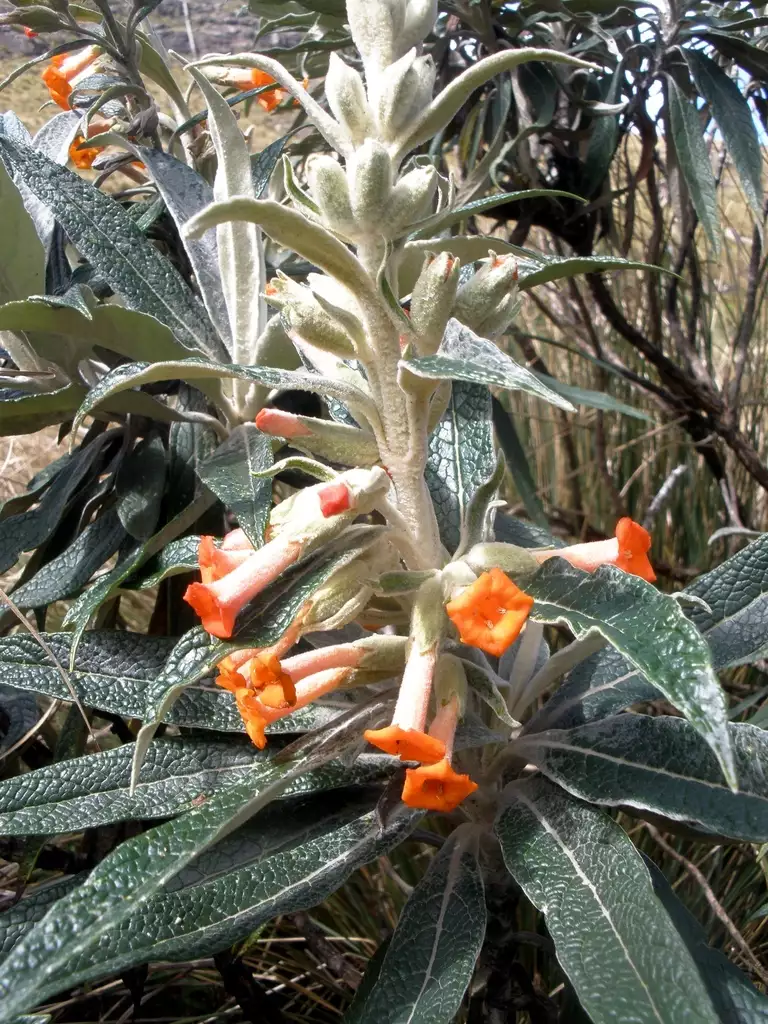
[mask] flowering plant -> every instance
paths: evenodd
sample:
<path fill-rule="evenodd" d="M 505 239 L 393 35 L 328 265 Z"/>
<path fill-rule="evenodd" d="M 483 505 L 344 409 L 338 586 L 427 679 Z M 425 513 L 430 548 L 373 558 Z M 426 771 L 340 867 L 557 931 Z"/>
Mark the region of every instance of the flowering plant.
<path fill-rule="evenodd" d="M 7 268 L 0 322 L 10 361 L 0 419 L 6 434 L 66 422 L 72 449 L 2 510 L 3 568 L 35 548 L 11 601 L 44 619 L 52 603 L 71 598 L 61 631 L 18 633 L 0 639 L 0 677 L 5 685 L 72 702 L 91 733 L 91 751 L 0 784 L 0 827 L 10 835 L 66 834 L 116 821 L 170 819 L 122 842 L 88 873 L 59 880 L 5 913 L 6 958 L 0 967 L 0 1019 L 10 1021 L 60 990 L 150 961 L 208 956 L 243 940 L 271 916 L 317 904 L 358 868 L 419 835 L 439 847 L 382 956 L 375 959 L 348 1013 L 350 1021 L 452 1021 L 469 995 L 487 1020 L 496 1012 L 487 979 L 500 908 L 525 900 L 539 911 L 565 979 L 563 1013 L 575 998 L 592 1021 L 713 1021 L 736 999 L 765 1004 L 747 980 L 679 925 L 674 894 L 640 855 L 609 809 L 685 825 L 699 835 L 760 843 L 768 840 L 764 777 L 768 743 L 757 727 L 730 724 L 716 670 L 764 656 L 768 567 L 764 537 L 676 596 L 655 589 L 648 530 L 622 517 L 611 539 L 568 545 L 502 510 L 507 465 L 494 433 L 493 392 L 516 391 L 568 411 L 567 389 L 515 363 L 500 343 L 530 287 L 573 273 L 573 261 L 545 260 L 506 241 L 453 231 L 500 197 L 463 206 L 432 145 L 476 88 L 529 62 L 547 62 L 564 75 L 591 65 L 554 49 L 505 49 L 474 63 L 435 96 L 435 63 L 423 47 L 437 19 L 435 0 L 346 0 L 346 20 L 359 60 L 331 56 L 322 100 L 270 56 L 212 54 L 185 69 L 206 110 L 193 115 L 157 39 L 142 24 L 153 3 L 118 23 L 104 2 L 98 30 L 65 3 L 19 7 L 13 17 L 32 30 L 76 35 L 49 52 L 43 76 L 59 112 L 33 140 L 10 113 L 0 123 L 0 210 L 16 233 L 21 257 Z M 296 103 L 328 148 L 301 163 L 285 155 L 285 139 L 253 158 L 233 109 L 245 90 L 268 106 Z M 157 596 L 145 633 L 118 619 L 121 601 L 143 591 Z M 99 751 L 92 716 L 122 721 L 121 745 Z M 116 199 L 95 187 L 119 171 L 134 183 Z M 173 115 L 160 111 L 143 85 L 146 76 L 166 90 Z M 570 641 L 551 655 L 544 627 L 563 626 Z M 630 713 L 662 697 L 678 714 Z M 99 175 L 95 186 L 64 167 L 69 158 Z M 597 256 L 579 261 L 579 270 L 623 265 Z M 426 814 L 437 814 L 433 832 L 417 831 Z M 295 399 L 300 392 L 321 397 L 309 408 Z"/>

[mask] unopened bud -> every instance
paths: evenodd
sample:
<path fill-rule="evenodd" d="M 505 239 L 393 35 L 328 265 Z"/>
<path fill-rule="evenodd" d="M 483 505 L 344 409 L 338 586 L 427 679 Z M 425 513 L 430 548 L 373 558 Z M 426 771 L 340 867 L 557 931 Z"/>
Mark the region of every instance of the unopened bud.
<path fill-rule="evenodd" d="M 324 584 L 314 592 L 308 603 L 305 625 L 314 631 L 340 628 L 358 618 L 374 594 L 375 583 L 383 564 L 390 564 L 387 560 L 390 556 L 387 546 L 378 544 L 354 559 L 338 571 Z M 369 651 L 367 646 L 360 662 L 365 661 Z M 397 638 L 404 646 L 407 638 Z M 380 640 L 385 638 L 377 637 L 369 640 Z M 401 666 L 405 655 L 401 655 Z"/>
<path fill-rule="evenodd" d="M 513 256 L 498 257 L 491 252 L 490 258 L 472 278 L 459 289 L 453 312 L 454 316 L 471 329 L 478 330 L 480 324 L 493 314 L 504 300 L 511 294 L 515 295 L 517 290 L 518 271 L 517 262 Z"/>
<path fill-rule="evenodd" d="M 345 127 L 354 146 L 358 147 L 373 133 L 371 115 L 362 78 L 359 73 L 344 62 L 336 53 L 332 52 L 330 56 L 329 68 L 325 80 L 325 92 L 329 107 L 339 122 Z"/>
<path fill-rule="evenodd" d="M 268 302 L 281 311 L 286 328 L 291 335 L 295 335 L 310 344 L 344 358 L 353 358 L 355 354 L 354 344 L 348 333 L 344 329 L 317 301 L 309 288 L 298 284 L 283 275 L 279 275 L 268 284 L 265 292 Z"/>
<path fill-rule="evenodd" d="M 407 0 L 347 0 L 347 19 L 353 40 L 365 63 L 369 85 L 373 72 L 379 71 L 393 63 L 409 46 L 402 50 L 399 45 L 406 22 Z"/>
<path fill-rule="evenodd" d="M 414 645 L 421 652 L 435 649 L 445 632 L 448 620 L 442 598 L 442 583 L 438 574 L 424 582 L 415 596 L 412 614 L 410 635 Z"/>
<path fill-rule="evenodd" d="M 0 15 L 0 25 L 15 25 L 22 26 L 36 32 L 56 31 L 68 26 L 53 11 L 46 7 L 38 5 L 34 5 L 9 13 Z"/>
<path fill-rule="evenodd" d="M 441 253 L 435 256 L 428 255 L 413 290 L 410 309 L 413 331 L 416 338 L 416 346 L 420 355 L 434 354 L 441 343 L 448 321 L 452 314 L 459 283 L 460 261 L 448 253 Z"/>
<path fill-rule="evenodd" d="M 308 162 L 307 170 L 310 192 L 319 209 L 326 227 L 343 235 L 354 237 L 355 222 L 351 207 L 347 175 L 339 163 L 330 156 L 322 155 L 315 155 Z"/>
<path fill-rule="evenodd" d="M 351 466 L 375 465 L 379 460 L 378 447 L 372 434 L 359 428 L 313 417 L 302 416 L 276 409 L 263 408 L 256 418 L 256 426 L 264 433 L 290 440 L 295 448 L 335 463 Z"/>
<path fill-rule="evenodd" d="M 521 306 L 521 300 L 515 290 L 506 296 L 491 314 L 482 321 L 474 330 L 481 337 L 493 340 L 504 334 L 517 315 Z"/>
<path fill-rule="evenodd" d="M 438 183 L 438 173 L 432 165 L 416 168 L 403 176 L 394 187 L 384 217 L 383 232 L 387 237 L 396 238 L 408 230 L 413 224 L 427 215 L 431 210 Z"/>
<path fill-rule="evenodd" d="M 415 49 L 411 49 L 376 80 L 376 92 L 373 104 L 379 137 L 386 141 L 392 141 L 414 120 L 420 116 L 431 101 L 435 82 L 436 72 L 434 61 L 431 56 L 417 57 Z"/>
<path fill-rule="evenodd" d="M 359 227 L 381 232 L 385 213 L 392 191 L 392 165 L 390 157 L 384 146 L 372 139 L 368 139 L 349 161 L 351 206 L 355 220 Z"/>
<path fill-rule="evenodd" d="M 466 673 L 460 659 L 451 654 L 443 654 L 439 660 L 436 672 L 434 686 L 435 700 L 438 709 L 449 704 L 454 698 L 458 701 L 459 717 L 463 716 L 466 705 L 467 691 L 467 680 Z"/>
<path fill-rule="evenodd" d="M 404 28 L 400 40 L 400 45 L 409 47 L 418 45 L 423 42 L 432 30 L 436 21 L 438 12 L 438 0 L 407 0 Z"/>

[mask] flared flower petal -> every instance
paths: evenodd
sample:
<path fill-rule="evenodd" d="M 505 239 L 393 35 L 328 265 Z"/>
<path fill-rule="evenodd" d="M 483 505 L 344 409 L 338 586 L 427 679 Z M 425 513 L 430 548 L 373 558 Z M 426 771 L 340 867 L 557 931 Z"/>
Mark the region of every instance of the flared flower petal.
<path fill-rule="evenodd" d="M 418 768 L 407 770 L 402 795 L 403 802 L 410 807 L 424 810 L 450 812 L 459 806 L 465 798 L 473 793 L 479 787 L 465 774 L 460 774 L 455 771 L 446 757 L 432 764 L 425 764 Z"/>
<path fill-rule="evenodd" d="M 533 599 L 521 590 L 497 567 L 483 574 L 457 597 L 446 605 L 446 612 L 458 629 L 462 642 L 499 657 L 519 635 L 534 603 Z"/>
<path fill-rule="evenodd" d="M 276 709 L 293 707 L 296 703 L 296 691 L 293 679 L 289 673 L 284 670 L 279 659 L 275 654 L 268 652 L 262 652 L 253 657 L 249 663 L 251 689 L 260 692 L 260 699 L 266 706 Z"/>
<path fill-rule="evenodd" d="M 245 726 L 247 733 L 256 746 L 262 749 L 266 746 L 265 730 L 267 726 L 306 706 L 342 685 L 351 670 L 346 668 L 328 670 L 314 674 L 296 684 L 296 697 L 294 705 L 287 705 L 283 702 L 280 706 L 274 706 L 265 700 L 265 695 L 270 688 L 259 693 L 248 687 L 244 687 L 236 692 L 236 702 Z"/>
<path fill-rule="evenodd" d="M 416 729 L 405 729 L 397 725 L 393 724 L 382 729 L 365 731 L 364 736 L 369 743 L 381 750 L 404 761 L 418 761 L 424 764 L 431 764 L 445 758 L 445 746 L 442 741 Z"/>
<path fill-rule="evenodd" d="M 648 556 L 651 545 L 651 536 L 646 529 L 628 517 L 623 517 L 617 524 L 614 538 L 602 541 L 590 542 L 568 546 L 563 548 L 532 551 L 531 554 L 541 563 L 553 557 L 562 557 L 575 567 L 591 572 L 603 565 L 613 565 L 648 582 L 654 582 L 656 577 Z"/>

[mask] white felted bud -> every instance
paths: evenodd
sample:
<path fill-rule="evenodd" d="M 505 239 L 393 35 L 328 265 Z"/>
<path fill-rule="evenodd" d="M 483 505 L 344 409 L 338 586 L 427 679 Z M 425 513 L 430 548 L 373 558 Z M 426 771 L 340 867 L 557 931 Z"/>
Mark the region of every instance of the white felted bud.
<path fill-rule="evenodd" d="M 440 345 L 455 302 L 459 281 L 460 261 L 448 253 L 442 253 L 427 257 L 412 294 L 410 309 L 411 321 L 416 339 L 417 348 L 420 355 L 434 354 Z"/>
<path fill-rule="evenodd" d="M 383 221 L 383 234 L 390 238 L 397 238 L 411 227 L 416 222 L 430 213 L 437 188 L 438 176 L 436 169 L 432 166 L 417 167 L 402 177 L 393 188 Z"/>
<path fill-rule="evenodd" d="M 392 163 L 387 150 L 376 140 L 368 139 L 350 159 L 348 164 L 352 212 L 358 227 L 380 232 L 382 228 L 382 220 L 392 192 Z"/>
<path fill-rule="evenodd" d="M 325 93 L 330 108 L 336 118 L 347 131 L 352 143 L 356 147 L 362 144 L 366 138 L 373 134 L 372 118 L 362 78 L 359 73 L 344 62 L 336 53 L 332 52 L 330 56 L 329 68 L 325 80 Z"/>
<path fill-rule="evenodd" d="M 517 294 L 516 286 L 502 301 L 491 314 L 482 321 L 474 330 L 482 337 L 493 340 L 502 335 L 508 328 L 519 312 L 521 301 Z"/>
<path fill-rule="evenodd" d="M 518 273 L 517 262 L 513 256 L 498 257 L 491 252 L 490 258 L 472 278 L 459 289 L 454 308 L 454 316 L 471 329 L 478 330 L 480 324 L 493 314 L 502 302 L 511 294 L 516 294 Z"/>
<path fill-rule="evenodd" d="M 270 304 L 281 311 L 287 330 L 310 344 L 344 358 L 355 358 L 355 348 L 351 338 L 344 329 L 317 301 L 310 289 L 281 275 L 270 283 L 267 289 L 267 298 Z"/>
<path fill-rule="evenodd" d="M 376 79 L 372 100 L 379 138 L 388 142 L 394 140 L 409 124 L 417 119 L 432 100 L 436 74 L 435 64 L 431 56 L 417 57 L 414 47 Z"/>
<path fill-rule="evenodd" d="M 409 49 L 410 45 L 403 47 L 400 42 L 405 28 L 408 0 L 347 0 L 347 18 L 353 40 L 363 59 L 369 84 L 372 75 L 393 63 L 396 59 Z"/>
<path fill-rule="evenodd" d="M 354 234 L 354 218 L 351 206 L 346 172 L 336 160 L 327 155 L 313 155 L 307 163 L 307 173 L 311 195 L 318 207 L 325 225 L 331 229 L 349 237 Z"/>
<path fill-rule="evenodd" d="M 438 13 L 438 0 L 408 0 L 406 7 L 405 22 L 399 43 L 403 47 L 409 48 L 421 44 L 433 29 Z"/>

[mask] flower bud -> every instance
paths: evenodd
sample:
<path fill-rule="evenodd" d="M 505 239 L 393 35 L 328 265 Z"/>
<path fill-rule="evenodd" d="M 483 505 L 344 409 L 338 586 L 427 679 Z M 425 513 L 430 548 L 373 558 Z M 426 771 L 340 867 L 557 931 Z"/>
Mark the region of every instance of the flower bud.
<path fill-rule="evenodd" d="M 459 283 L 460 261 L 448 253 L 441 253 L 435 256 L 428 255 L 412 293 L 410 310 L 412 327 L 417 340 L 416 345 L 420 355 L 434 354 L 441 343 L 448 321 L 452 314 Z"/>
<path fill-rule="evenodd" d="M 438 173 L 432 165 L 416 168 L 402 177 L 394 187 L 384 217 L 383 232 L 387 237 L 396 238 L 408 231 L 414 223 L 426 216 L 431 210 L 438 183 Z"/>
<path fill-rule="evenodd" d="M 256 425 L 263 433 L 288 439 L 292 442 L 294 447 L 335 463 L 351 466 L 373 465 L 379 461 L 379 452 L 373 435 L 358 428 L 313 417 L 302 416 L 276 409 L 263 408 L 256 417 Z"/>
<path fill-rule="evenodd" d="M 407 0 L 404 28 L 400 40 L 400 45 L 410 47 L 420 45 L 433 29 L 438 13 L 438 5 L 437 0 Z"/>
<path fill-rule="evenodd" d="M 356 222 L 360 228 L 381 231 L 385 211 L 392 193 L 392 165 L 390 156 L 382 144 L 372 139 L 368 139 L 349 161 L 350 196 L 353 214 Z"/>
<path fill-rule="evenodd" d="M 373 72 L 379 71 L 393 63 L 409 46 L 402 48 L 400 42 L 406 22 L 407 0 L 347 0 L 347 18 L 354 43 L 363 58 L 369 83 Z"/>
<path fill-rule="evenodd" d="M 19 25 L 29 29 L 35 33 L 39 32 L 56 31 L 68 27 L 53 11 L 42 5 L 32 5 L 18 11 L 0 15 L 0 25 Z"/>
<path fill-rule="evenodd" d="M 310 192 L 320 211 L 324 224 L 332 230 L 349 237 L 355 237 L 355 222 L 352 212 L 346 173 L 339 163 L 330 156 L 322 155 L 315 155 L 308 161 L 307 170 Z"/>
<path fill-rule="evenodd" d="M 373 133 L 371 114 L 362 78 L 359 73 L 344 62 L 336 53 L 332 51 L 325 81 L 325 92 L 330 109 L 337 119 L 347 131 L 354 146 L 358 147 Z"/>
<path fill-rule="evenodd" d="M 518 273 L 517 262 L 513 256 L 497 256 L 491 252 L 490 258 L 472 278 L 459 289 L 453 312 L 454 316 L 471 329 L 478 330 L 480 324 L 488 318 L 511 293 L 516 295 Z"/>
<path fill-rule="evenodd" d="M 304 341 L 344 358 L 353 358 L 355 354 L 354 344 L 348 333 L 344 329 L 317 301 L 309 288 L 298 284 L 283 275 L 279 275 L 267 285 L 266 296 L 270 304 L 281 311 L 286 328 L 291 335 L 296 335 Z"/>
<path fill-rule="evenodd" d="M 481 337 L 493 340 L 502 335 L 507 329 L 519 312 L 521 301 L 515 290 L 505 297 L 495 310 L 478 325 L 474 329 Z"/>
<path fill-rule="evenodd" d="M 377 79 L 375 85 L 375 98 L 372 102 L 380 139 L 390 142 L 397 138 L 410 122 L 416 119 L 431 102 L 437 69 L 431 56 L 417 57 L 415 48 L 411 50 L 386 70 L 386 74 Z"/>

